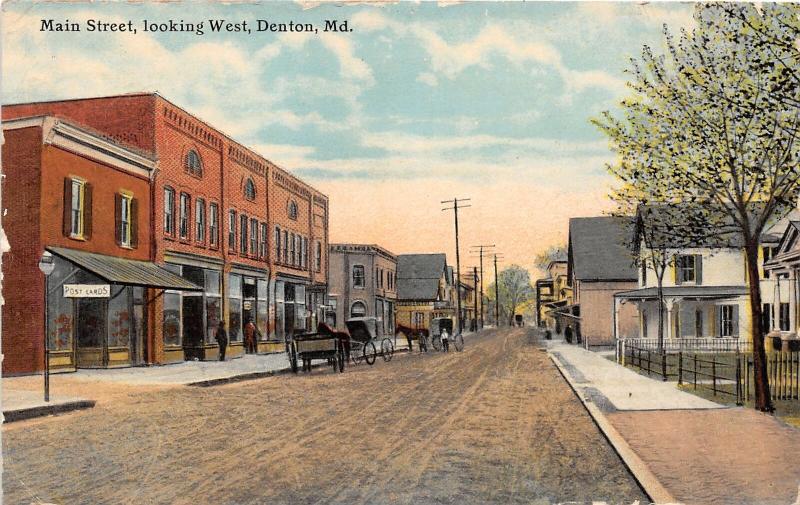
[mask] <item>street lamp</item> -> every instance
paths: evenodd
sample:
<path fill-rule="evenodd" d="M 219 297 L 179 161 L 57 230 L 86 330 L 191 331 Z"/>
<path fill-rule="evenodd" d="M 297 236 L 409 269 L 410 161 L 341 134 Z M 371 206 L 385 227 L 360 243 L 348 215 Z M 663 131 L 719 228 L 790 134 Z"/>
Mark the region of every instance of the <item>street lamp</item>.
<path fill-rule="evenodd" d="M 53 272 L 55 268 L 54 257 L 49 251 L 45 251 L 40 259 L 38 266 L 40 270 L 44 275 L 44 353 L 44 401 L 49 403 L 49 343 L 48 339 L 49 331 L 48 303 L 49 277 Z"/>

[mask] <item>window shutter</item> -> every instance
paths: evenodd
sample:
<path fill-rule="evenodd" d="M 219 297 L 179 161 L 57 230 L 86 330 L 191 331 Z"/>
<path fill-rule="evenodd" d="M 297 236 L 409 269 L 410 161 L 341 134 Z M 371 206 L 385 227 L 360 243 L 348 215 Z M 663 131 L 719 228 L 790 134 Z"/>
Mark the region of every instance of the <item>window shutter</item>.
<path fill-rule="evenodd" d="M 88 182 L 84 184 L 84 206 L 83 210 L 84 220 L 84 226 L 83 235 L 86 240 L 90 239 L 92 235 L 92 185 Z"/>
<path fill-rule="evenodd" d="M 715 314 L 715 323 L 716 321 L 715 327 L 714 336 L 720 337 L 722 333 L 722 306 L 714 306 Z"/>
<path fill-rule="evenodd" d="M 739 305 L 732 305 L 732 321 L 733 319 L 732 326 L 732 336 L 739 337 Z"/>
<path fill-rule="evenodd" d="M 696 285 L 702 285 L 702 255 L 696 253 L 695 258 L 695 273 Z"/>
<path fill-rule="evenodd" d="M 673 280 L 675 285 L 680 285 L 679 273 L 678 265 L 679 257 L 680 256 L 676 255 L 673 257 L 672 266 Z"/>
<path fill-rule="evenodd" d="M 71 218 L 72 192 L 72 180 L 69 178 L 65 178 L 64 183 L 63 200 L 64 204 L 63 211 L 63 232 L 64 236 L 69 237 L 71 234 L 71 225 L 72 227 Z"/>
<path fill-rule="evenodd" d="M 131 230 L 131 236 L 130 241 L 131 247 L 136 248 L 138 247 L 138 199 L 134 198 L 131 201 L 130 215 L 129 217 L 131 224 L 130 228 Z"/>
<path fill-rule="evenodd" d="M 115 240 L 117 245 L 121 245 L 122 241 L 121 226 L 121 217 L 122 195 L 116 193 L 114 198 L 115 212 Z"/>

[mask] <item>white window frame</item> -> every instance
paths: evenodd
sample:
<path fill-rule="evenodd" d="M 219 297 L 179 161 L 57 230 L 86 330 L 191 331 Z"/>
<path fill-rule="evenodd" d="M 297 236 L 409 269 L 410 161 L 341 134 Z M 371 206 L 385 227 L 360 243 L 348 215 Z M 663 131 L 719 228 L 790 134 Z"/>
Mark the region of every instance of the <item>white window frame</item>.
<path fill-rule="evenodd" d="M 85 181 L 75 178 L 71 178 L 71 185 L 70 212 L 70 237 L 75 238 L 83 238 L 85 230 L 84 216 L 85 200 Z"/>
<path fill-rule="evenodd" d="M 120 245 L 127 247 L 131 247 L 132 227 L 131 217 L 132 201 L 132 195 L 123 193 L 120 193 Z"/>

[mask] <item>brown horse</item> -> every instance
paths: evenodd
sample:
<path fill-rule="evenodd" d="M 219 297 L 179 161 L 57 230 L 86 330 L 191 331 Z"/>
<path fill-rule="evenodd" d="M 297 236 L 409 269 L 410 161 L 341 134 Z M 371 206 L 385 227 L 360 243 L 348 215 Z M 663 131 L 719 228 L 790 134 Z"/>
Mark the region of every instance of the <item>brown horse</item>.
<path fill-rule="evenodd" d="M 400 324 L 396 325 L 395 335 L 402 333 L 406 338 L 408 344 L 409 352 L 412 350 L 412 340 L 420 340 L 420 351 L 424 348 L 427 352 L 427 346 L 424 342 L 429 338 L 429 330 L 424 328 L 413 328 Z"/>

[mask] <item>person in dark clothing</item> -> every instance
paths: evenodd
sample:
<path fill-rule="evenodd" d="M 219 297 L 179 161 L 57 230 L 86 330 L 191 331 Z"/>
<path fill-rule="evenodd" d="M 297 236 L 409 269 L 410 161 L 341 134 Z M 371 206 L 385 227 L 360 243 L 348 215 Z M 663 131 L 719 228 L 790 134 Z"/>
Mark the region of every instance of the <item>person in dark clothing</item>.
<path fill-rule="evenodd" d="M 219 347 L 219 361 L 225 361 L 225 355 L 226 349 L 228 342 L 228 337 L 227 333 L 225 329 L 225 325 L 224 321 L 220 321 L 215 336 L 217 342 Z"/>
<path fill-rule="evenodd" d="M 256 354 L 256 335 L 257 329 L 251 318 L 248 318 L 244 327 L 244 335 L 246 347 L 246 352 L 250 354 Z"/>

